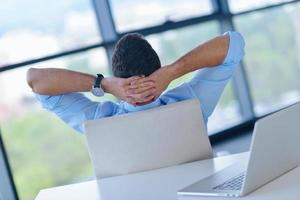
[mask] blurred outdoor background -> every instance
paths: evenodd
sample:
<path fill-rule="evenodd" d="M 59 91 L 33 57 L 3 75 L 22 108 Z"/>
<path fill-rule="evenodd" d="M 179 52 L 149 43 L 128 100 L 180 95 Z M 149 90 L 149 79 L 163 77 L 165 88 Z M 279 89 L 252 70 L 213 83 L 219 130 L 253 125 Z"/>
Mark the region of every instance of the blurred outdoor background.
<path fill-rule="evenodd" d="M 33 200 L 40 189 L 92 179 L 93 171 L 87 150 L 84 136 L 77 133 L 67 126 L 54 115 L 43 110 L 26 83 L 26 70 L 31 67 L 43 68 L 48 67 L 65 68 L 94 74 L 102 73 L 106 76 L 110 75 L 110 57 L 115 43 L 124 33 L 137 31 L 143 33 L 158 53 L 163 65 L 171 63 L 188 51 L 203 42 L 229 30 L 236 30 L 242 33 L 246 41 L 246 55 L 241 65 L 242 69 L 228 85 L 213 115 L 209 120 L 209 134 L 213 134 L 242 123 L 254 117 L 261 116 L 296 102 L 300 99 L 300 28 L 300 1 L 272 0 L 226 0 L 227 6 L 216 4 L 224 1 L 206 0 L 115 0 L 105 1 L 110 9 L 107 13 L 110 14 L 110 26 L 100 21 L 103 13 L 99 12 L 98 0 L 68 0 L 52 1 L 30 0 L 0 0 L 0 129 L 20 200 Z M 190 79 L 193 74 L 189 74 L 172 83 L 170 87 L 174 87 L 183 81 Z M 94 98 L 86 94 L 97 101 L 106 100 L 118 101 L 108 94 L 103 98 Z M 108 31 L 113 30 L 113 35 Z"/>

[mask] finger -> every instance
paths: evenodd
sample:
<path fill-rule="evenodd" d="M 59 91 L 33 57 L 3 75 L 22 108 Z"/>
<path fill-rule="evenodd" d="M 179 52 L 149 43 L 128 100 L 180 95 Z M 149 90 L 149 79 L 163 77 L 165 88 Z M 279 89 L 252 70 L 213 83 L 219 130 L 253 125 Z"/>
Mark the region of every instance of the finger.
<path fill-rule="evenodd" d="M 143 87 L 134 89 L 128 89 L 126 92 L 127 95 L 130 96 L 138 94 L 141 94 L 147 91 L 148 90 L 154 89 L 156 88 L 151 85 Z"/>
<path fill-rule="evenodd" d="M 125 84 L 130 84 L 130 83 L 139 79 L 143 77 L 137 76 L 133 76 L 131 77 L 130 77 L 125 80 Z"/>
<path fill-rule="evenodd" d="M 129 89 L 135 89 L 139 88 L 148 87 L 154 86 L 154 82 L 152 81 L 148 81 L 144 82 L 140 84 L 129 85 L 128 88 Z"/>
<path fill-rule="evenodd" d="M 130 104 L 135 105 L 136 103 L 137 102 L 132 99 L 134 98 L 128 97 L 125 99 L 124 100 Z"/>
<path fill-rule="evenodd" d="M 154 100 L 154 96 L 150 96 L 146 97 L 146 98 L 144 102 L 137 102 L 134 104 L 138 106 L 145 105 L 145 102 L 147 104 L 153 102 Z"/>
<path fill-rule="evenodd" d="M 154 89 L 150 89 L 152 90 L 148 90 L 144 92 L 139 94 L 131 95 L 131 99 L 132 97 L 134 101 L 139 102 L 144 102 L 145 97 L 147 97 L 151 95 L 151 97 L 152 95 L 153 97 L 156 90 Z"/>
<path fill-rule="evenodd" d="M 135 84 L 138 85 L 144 82 L 151 81 L 153 81 L 148 77 L 141 77 L 138 79 L 133 80 L 130 84 L 133 85 Z"/>
<path fill-rule="evenodd" d="M 144 102 L 148 102 L 154 100 L 155 96 L 153 95 L 149 95 L 151 96 L 148 96 L 144 98 Z"/>

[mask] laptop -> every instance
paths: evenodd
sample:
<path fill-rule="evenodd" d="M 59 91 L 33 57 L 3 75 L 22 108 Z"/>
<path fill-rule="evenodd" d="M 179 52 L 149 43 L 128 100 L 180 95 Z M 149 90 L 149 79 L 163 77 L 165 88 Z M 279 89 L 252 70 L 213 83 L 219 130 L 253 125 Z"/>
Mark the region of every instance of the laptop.
<path fill-rule="evenodd" d="M 154 169 L 176 165 L 189 162 L 212 158 L 213 154 L 200 108 L 200 103 L 197 99 L 192 99 L 155 108 L 144 111 L 120 115 L 86 122 L 85 127 L 86 136 L 90 155 L 97 179 L 139 172 Z"/>
<path fill-rule="evenodd" d="M 230 166 L 220 171 L 178 191 L 178 195 L 203 196 L 241 197 L 239 196 L 244 196 L 273 180 L 299 165 L 300 137 L 300 103 L 294 105 L 270 115 L 257 121 L 255 124 L 254 132 L 250 149 L 250 153 L 248 163 L 244 165 L 238 163 Z"/>

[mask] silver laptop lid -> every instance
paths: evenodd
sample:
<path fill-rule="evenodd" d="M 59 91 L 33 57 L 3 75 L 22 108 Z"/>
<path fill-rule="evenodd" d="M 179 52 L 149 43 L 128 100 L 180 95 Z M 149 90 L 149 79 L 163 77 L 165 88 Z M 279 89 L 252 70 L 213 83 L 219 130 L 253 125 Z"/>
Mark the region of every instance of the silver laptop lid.
<path fill-rule="evenodd" d="M 255 125 L 253 138 L 250 150 L 251 153 L 249 159 L 246 178 L 245 178 L 243 190 L 243 194 L 246 194 L 267 183 L 293 168 L 299 165 L 300 158 L 299 154 L 300 150 L 300 105 L 299 103 L 277 112 L 257 121 Z"/>
<path fill-rule="evenodd" d="M 146 111 L 127 114 L 90 121 L 85 124 L 86 135 L 90 154 L 94 167 L 95 172 L 98 179 L 106 177 L 126 174 L 175 165 L 188 162 L 204 159 L 208 159 L 212 157 L 212 151 L 206 130 L 200 107 L 199 101 L 194 99 L 171 104 Z"/>

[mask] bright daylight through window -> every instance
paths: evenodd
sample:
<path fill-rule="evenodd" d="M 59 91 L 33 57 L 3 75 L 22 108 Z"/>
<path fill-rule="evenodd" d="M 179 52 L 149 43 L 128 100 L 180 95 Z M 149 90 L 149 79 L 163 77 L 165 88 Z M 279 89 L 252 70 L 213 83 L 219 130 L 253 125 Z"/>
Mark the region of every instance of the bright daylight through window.
<path fill-rule="evenodd" d="M 95 16 L 90 2 L 86 0 L 72 0 L 50 1 L 26 0 L 27 1 L 9 0 L 1 0 L 0 13 L 1 13 L 0 22 L 1 26 L 0 33 L 0 67 L 4 65 L 15 63 L 45 56 L 56 53 L 60 53 L 63 51 L 81 47 L 101 41 Z"/>
<path fill-rule="evenodd" d="M 264 11 L 249 14 L 235 18 L 236 28 L 242 32 L 247 40 L 245 61 L 247 73 L 254 102 L 254 110 L 259 116 L 299 101 L 300 97 L 300 84 L 299 80 L 300 70 L 300 38 L 299 34 L 300 28 L 299 20 L 300 16 L 300 3 L 289 5 Z"/>
<path fill-rule="evenodd" d="M 150 1 L 146 0 L 110 0 L 113 13 L 116 25 L 117 30 L 121 32 L 133 30 L 155 25 L 163 24 L 167 21 L 178 21 L 180 20 L 198 16 L 211 14 L 213 10 L 210 0 L 154 0 Z M 132 13 L 129 16 L 128 13 Z"/>

